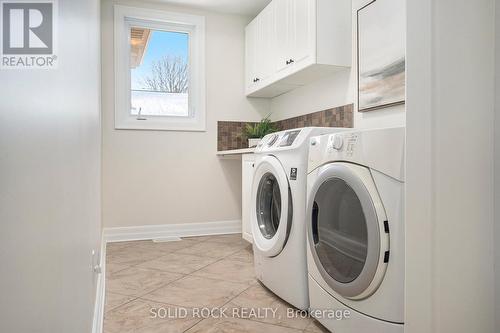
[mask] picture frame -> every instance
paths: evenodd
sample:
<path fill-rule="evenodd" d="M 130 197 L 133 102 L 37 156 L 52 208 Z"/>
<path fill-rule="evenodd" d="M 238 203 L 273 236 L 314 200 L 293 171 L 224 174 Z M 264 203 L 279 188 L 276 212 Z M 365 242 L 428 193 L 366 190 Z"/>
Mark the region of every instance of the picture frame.
<path fill-rule="evenodd" d="M 358 112 L 366 112 L 398 105 L 404 104 L 406 91 L 405 76 L 406 63 L 405 54 L 405 14 L 404 1 L 398 0 L 373 0 L 357 10 L 357 58 Z"/>

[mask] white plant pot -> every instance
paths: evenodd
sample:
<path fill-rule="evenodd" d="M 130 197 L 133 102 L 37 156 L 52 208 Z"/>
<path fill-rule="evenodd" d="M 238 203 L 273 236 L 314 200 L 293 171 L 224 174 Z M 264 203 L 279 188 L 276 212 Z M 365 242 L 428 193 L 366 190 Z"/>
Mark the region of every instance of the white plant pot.
<path fill-rule="evenodd" d="M 260 138 L 249 138 L 248 141 L 248 146 L 249 148 L 256 147 L 261 140 Z"/>

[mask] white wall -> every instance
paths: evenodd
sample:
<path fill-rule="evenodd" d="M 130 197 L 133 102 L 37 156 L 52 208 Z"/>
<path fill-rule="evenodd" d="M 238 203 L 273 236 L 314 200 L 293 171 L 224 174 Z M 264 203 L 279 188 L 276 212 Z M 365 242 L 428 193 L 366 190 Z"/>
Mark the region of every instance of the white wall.
<path fill-rule="evenodd" d="M 408 70 L 407 131 L 407 281 L 406 314 L 407 332 L 494 332 L 493 209 L 493 169 L 494 59 L 494 0 L 466 1 L 452 1 L 408 0 L 408 47 L 407 52 Z"/>
<path fill-rule="evenodd" d="M 496 304 L 495 308 L 496 318 L 496 332 L 500 332 L 500 305 L 500 1 L 496 0 L 495 39 L 496 44 L 495 61 L 496 84 L 495 93 L 496 98 L 495 103 L 495 165 L 494 169 L 495 177 L 495 239 L 495 279 L 496 283 L 495 288 L 496 293 L 495 294 Z"/>
<path fill-rule="evenodd" d="M 406 144 L 406 182 L 405 229 L 406 235 L 405 312 L 406 333 L 437 333 L 433 326 L 435 314 L 434 303 L 433 268 L 434 252 L 434 212 L 433 165 L 431 159 L 433 155 L 432 119 L 434 112 L 432 108 L 432 36 L 432 0 L 407 0 L 407 36 L 414 36 L 407 39 L 406 61 L 407 81 L 407 94 L 406 105 L 407 109 Z"/>
<path fill-rule="evenodd" d="M 54 70 L 2 70 L 0 76 L 0 261 L 0 332 L 31 332 L 50 333 L 91 332 L 96 278 L 92 272 L 91 251 L 99 248 L 100 232 L 100 125 L 99 102 L 99 0 L 83 1 L 59 0 L 59 68 Z"/>
<path fill-rule="evenodd" d="M 106 0 L 102 5 L 103 104 L 103 222 L 105 227 L 112 227 L 234 220 L 241 220 L 241 162 L 218 159 L 215 154 L 217 149 L 216 125 L 218 120 L 258 120 L 268 112 L 268 102 L 261 100 L 247 100 L 244 96 L 244 27 L 251 19 L 244 17 L 211 13 L 187 8 L 141 2 Z M 113 122 L 114 107 L 113 48 L 113 28 L 112 23 L 113 3 L 117 3 L 198 14 L 206 16 L 206 66 L 207 88 L 206 94 L 207 132 L 188 132 L 115 130 Z"/>
<path fill-rule="evenodd" d="M 271 101 L 272 119 L 279 120 L 353 103 L 355 103 L 354 126 L 358 128 L 369 128 L 399 126 L 405 126 L 405 109 L 404 105 L 363 113 L 357 112 L 357 72 L 356 68 L 357 42 L 357 10 L 372 0 L 352 0 L 352 68 L 341 71 L 331 75 L 311 84 L 304 86 L 282 95 L 274 98 Z M 402 1 L 400 0 L 378 0 L 381 1 Z M 400 15 L 404 15 L 403 11 Z"/>

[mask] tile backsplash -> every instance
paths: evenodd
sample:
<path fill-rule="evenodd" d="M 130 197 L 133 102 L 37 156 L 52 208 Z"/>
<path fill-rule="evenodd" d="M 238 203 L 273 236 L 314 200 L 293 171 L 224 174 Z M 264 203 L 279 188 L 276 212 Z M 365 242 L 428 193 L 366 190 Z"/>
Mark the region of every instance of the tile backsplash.
<path fill-rule="evenodd" d="M 224 121 L 218 121 L 217 128 L 217 150 L 220 151 L 226 150 L 248 148 L 248 141 L 242 136 L 243 129 L 247 123 L 254 124 L 251 122 L 246 122 Z"/>
<path fill-rule="evenodd" d="M 353 104 L 342 106 L 291 118 L 280 120 L 274 123 L 280 130 L 284 130 L 303 127 L 353 127 Z M 248 148 L 248 141 L 242 135 L 244 126 L 248 123 L 255 124 L 252 122 L 218 121 L 217 148 L 218 151 L 237 149 Z"/>

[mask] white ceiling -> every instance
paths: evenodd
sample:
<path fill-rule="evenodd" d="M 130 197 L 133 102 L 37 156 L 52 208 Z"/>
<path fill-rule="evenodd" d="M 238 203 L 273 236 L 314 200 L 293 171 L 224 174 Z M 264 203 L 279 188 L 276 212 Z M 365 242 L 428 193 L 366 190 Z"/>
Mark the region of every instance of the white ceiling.
<path fill-rule="evenodd" d="M 203 9 L 225 13 L 236 14 L 250 16 L 254 16 L 262 10 L 272 0 L 155 0 L 161 2 L 174 4 L 179 5 L 183 5 L 195 7 Z"/>

